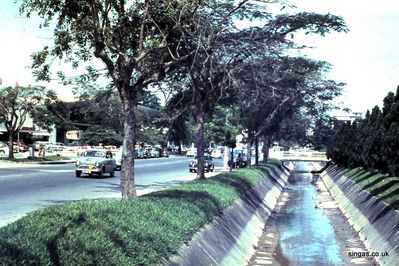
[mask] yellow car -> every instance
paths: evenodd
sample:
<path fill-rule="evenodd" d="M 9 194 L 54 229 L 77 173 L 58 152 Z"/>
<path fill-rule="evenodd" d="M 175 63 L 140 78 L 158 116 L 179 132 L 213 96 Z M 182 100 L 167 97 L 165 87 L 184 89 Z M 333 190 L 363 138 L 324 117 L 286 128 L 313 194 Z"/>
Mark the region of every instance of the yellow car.
<path fill-rule="evenodd" d="M 90 150 L 86 150 L 83 154 L 81 158 L 76 162 L 76 167 L 75 171 L 76 173 L 76 177 L 80 177 L 82 173 L 90 175 L 95 174 L 102 178 L 104 174 L 109 173 L 112 178 L 115 174 L 116 162 L 112 155 L 111 151 L 107 150 L 97 149 L 92 149 Z"/>

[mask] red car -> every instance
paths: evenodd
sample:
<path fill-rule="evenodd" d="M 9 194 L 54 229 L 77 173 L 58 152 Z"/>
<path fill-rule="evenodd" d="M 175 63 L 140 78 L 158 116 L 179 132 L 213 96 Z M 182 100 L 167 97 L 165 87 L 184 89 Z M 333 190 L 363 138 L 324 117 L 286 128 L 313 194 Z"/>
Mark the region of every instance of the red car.
<path fill-rule="evenodd" d="M 14 152 L 25 152 L 29 150 L 29 148 L 25 143 L 21 142 L 13 142 L 13 146 Z"/>

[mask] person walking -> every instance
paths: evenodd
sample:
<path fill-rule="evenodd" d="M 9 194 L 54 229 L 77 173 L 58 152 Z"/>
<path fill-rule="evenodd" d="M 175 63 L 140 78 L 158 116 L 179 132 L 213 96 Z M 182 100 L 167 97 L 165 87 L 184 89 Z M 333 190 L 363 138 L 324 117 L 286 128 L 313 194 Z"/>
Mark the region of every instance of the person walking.
<path fill-rule="evenodd" d="M 42 142 L 39 147 L 39 151 L 38 156 L 46 157 L 45 156 L 45 146 Z"/>

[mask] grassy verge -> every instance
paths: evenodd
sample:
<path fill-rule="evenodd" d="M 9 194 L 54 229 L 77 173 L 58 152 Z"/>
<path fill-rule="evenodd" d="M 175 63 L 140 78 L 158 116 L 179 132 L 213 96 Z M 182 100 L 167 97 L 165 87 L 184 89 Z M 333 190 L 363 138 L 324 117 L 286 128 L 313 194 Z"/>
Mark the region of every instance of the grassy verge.
<path fill-rule="evenodd" d="M 269 158 L 268 160 L 268 164 L 276 166 L 281 166 L 281 161 L 275 158 Z"/>
<path fill-rule="evenodd" d="M 195 233 L 206 223 L 240 197 L 243 193 L 261 180 L 274 166 L 270 166 L 239 170 L 234 172 L 220 174 L 212 178 L 190 182 L 172 189 L 153 193 L 128 201 L 104 201 L 77 203 L 61 206 L 52 207 L 36 211 L 5 227 L 0 229 L 0 262 L 8 265 L 155 265 L 160 263 L 162 258 L 176 252 L 183 243 L 188 242 Z"/>
<path fill-rule="evenodd" d="M 50 155 L 52 156 L 41 157 L 37 157 L 19 158 L 13 158 L 11 159 L 6 157 L 4 158 L 0 158 L 0 160 L 15 162 L 19 162 L 23 163 L 30 162 L 42 162 L 51 161 L 68 160 L 72 160 L 68 157 L 55 155 Z"/>
<path fill-rule="evenodd" d="M 356 168 L 349 171 L 344 175 L 354 180 L 361 189 L 368 191 L 372 195 L 377 197 L 388 205 L 397 210 L 399 210 L 399 177 L 393 177 L 378 173 L 372 173 L 365 170 L 361 168 Z"/>

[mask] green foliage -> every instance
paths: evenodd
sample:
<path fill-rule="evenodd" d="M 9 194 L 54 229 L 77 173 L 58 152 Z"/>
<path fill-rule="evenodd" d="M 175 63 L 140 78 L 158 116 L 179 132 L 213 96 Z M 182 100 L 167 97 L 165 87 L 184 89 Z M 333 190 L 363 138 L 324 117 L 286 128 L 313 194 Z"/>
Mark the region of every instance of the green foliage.
<path fill-rule="evenodd" d="M 236 142 L 236 136 L 240 134 L 242 127 L 239 123 L 239 121 L 236 117 L 238 113 L 237 108 L 232 107 L 228 108 L 228 107 L 217 106 L 214 111 L 213 118 L 210 122 L 205 125 L 207 135 L 206 140 L 213 141 L 217 144 L 224 146 L 232 147 Z"/>
<path fill-rule="evenodd" d="M 14 87 L 0 87 L 0 122 L 3 122 L 8 130 L 13 131 L 19 130 L 28 115 L 33 115 L 42 111 L 56 100 L 56 96 L 54 91 L 45 89 L 44 87 L 38 86 L 33 86 L 23 87 L 18 85 Z M 48 119 L 47 123 L 52 124 Z"/>
<path fill-rule="evenodd" d="M 9 158 L 13 158 L 13 138 L 15 133 L 19 132 L 21 128 L 24 124 L 28 116 L 32 117 L 37 125 L 50 131 L 52 126 L 59 121 L 57 112 L 53 108 L 56 103 L 62 103 L 57 100 L 55 92 L 51 90 L 48 90 L 41 86 L 32 86 L 24 87 L 16 85 L 15 87 L 0 87 L 0 123 L 4 123 L 6 130 L 11 138 L 9 142 Z"/>
<path fill-rule="evenodd" d="M 50 65 L 56 57 L 70 64 L 76 69 L 80 66 L 86 67 L 87 72 L 74 79 L 78 84 L 85 86 L 103 76 L 111 80 L 118 91 L 123 103 L 124 126 L 129 128 L 123 138 L 133 138 L 133 142 L 124 142 L 133 150 L 134 132 L 137 122 L 133 112 L 137 105 L 140 95 L 147 86 L 161 80 L 174 71 L 181 69 L 191 76 L 190 89 L 193 89 L 192 98 L 196 108 L 194 116 L 198 127 L 198 146 L 203 146 L 205 115 L 211 116 L 213 109 L 222 99 L 234 98 L 235 92 L 231 89 L 236 86 L 236 81 L 231 79 L 231 69 L 244 62 L 248 67 L 258 60 L 255 54 L 270 54 L 281 48 L 292 47 L 291 34 L 302 29 L 307 33 L 323 35 L 332 31 L 347 31 L 346 26 L 342 18 L 330 14 L 322 15 L 311 13 L 303 13 L 272 16 L 268 10 L 267 4 L 260 1 L 238 1 L 230 0 L 216 1 L 212 0 L 198 1 L 178 0 L 166 1 L 158 0 L 132 1 L 128 2 L 115 0 L 103 1 L 69 0 L 21 0 L 21 12 L 29 16 L 34 12 L 44 19 L 43 26 L 54 25 L 54 44 L 33 55 L 32 67 L 37 78 L 41 80 L 50 80 Z M 302 68 L 306 73 L 312 65 L 307 65 L 308 59 L 302 64 L 283 72 L 287 75 L 291 72 L 295 72 L 296 77 L 284 78 L 273 76 L 280 89 L 293 87 L 298 88 Z M 260 20 L 263 27 L 251 26 L 241 30 L 235 24 L 242 19 Z M 105 69 L 87 67 L 95 57 L 104 63 Z M 131 179 L 132 174 L 122 170 L 124 179 Z M 62 73 L 57 73 L 63 82 L 67 82 Z M 250 86 L 257 82 L 253 81 L 240 85 Z M 202 156 L 199 162 L 200 170 L 203 163 Z M 135 190 L 122 188 L 122 192 Z M 134 159 L 129 155 L 129 162 Z M 247 73 L 253 72 L 251 67 Z M 252 116 L 253 112 L 245 114 Z M 125 182 L 129 185 L 135 182 Z M 254 97 L 248 94 L 247 98 Z M 257 73 L 264 72 L 259 69 Z"/>
<path fill-rule="evenodd" d="M 212 178 L 190 182 L 172 189 L 153 193 L 128 201 L 110 201 L 84 202 L 61 206 L 52 207 L 36 211 L 7 226 L 0 229 L 0 261 L 7 265 L 155 265 L 160 264 L 162 259 L 176 252 L 182 244 L 188 242 L 197 231 L 205 224 L 240 197 L 243 193 L 256 184 L 269 172 L 268 167 L 262 168 L 244 169 L 228 173 L 224 173 Z"/>
<path fill-rule="evenodd" d="M 278 140 L 282 140 L 288 145 L 298 142 L 302 145 L 309 142 L 306 130 L 310 127 L 316 117 L 322 116 L 325 112 L 331 108 L 331 100 L 340 95 L 343 84 L 336 83 L 330 80 L 325 80 L 325 72 L 329 69 L 329 65 L 325 62 L 312 60 L 300 57 L 278 56 L 259 57 L 256 61 L 244 67 L 247 71 L 241 71 L 240 78 L 243 83 L 239 91 L 241 94 L 239 102 L 242 109 L 241 118 L 248 130 L 257 130 L 256 135 L 272 135 Z"/>
<path fill-rule="evenodd" d="M 315 123 L 313 135 L 311 137 L 311 143 L 314 149 L 317 150 L 326 150 L 327 144 L 330 138 L 333 134 L 334 133 L 333 126 L 335 119 L 327 116 L 322 116 L 317 119 Z"/>
<path fill-rule="evenodd" d="M 335 161 L 339 166 L 351 167 L 362 166 L 372 171 L 376 170 L 396 176 L 399 175 L 399 167 L 398 165 L 399 157 L 399 88 L 395 96 L 390 92 L 384 100 L 383 112 L 378 106 L 374 107 L 371 113 L 368 111 L 364 120 L 338 125 L 334 128 L 334 134 L 331 138 L 328 145 L 327 155 Z"/>
<path fill-rule="evenodd" d="M 274 140 L 278 142 L 280 146 L 289 148 L 290 147 L 304 146 L 308 144 L 308 140 L 307 131 L 310 127 L 310 123 L 312 122 L 312 118 L 302 113 L 297 112 L 290 117 L 289 114 L 284 114 L 284 116 L 281 120 L 277 122 L 279 126 L 274 136 Z"/>
<path fill-rule="evenodd" d="M 159 145 L 159 144 L 164 142 L 164 137 L 161 131 L 161 130 L 158 129 L 154 127 L 150 126 L 151 127 L 143 127 L 138 130 L 137 129 L 136 138 L 136 143 L 144 143 L 152 145 Z"/>
<path fill-rule="evenodd" d="M 43 105 L 38 105 L 36 108 L 36 112 L 31 113 L 31 116 L 38 126 L 49 131 L 53 130 L 52 125 L 54 125 L 57 130 L 65 131 L 75 129 L 75 127 L 70 119 L 70 110 L 69 105 L 65 102 L 58 100 L 54 98 L 54 99 L 47 98 Z"/>
<path fill-rule="evenodd" d="M 81 142 L 86 144 L 93 145 L 97 145 L 101 143 L 104 145 L 111 145 L 120 146 L 122 143 L 122 137 L 113 130 L 111 129 L 103 128 L 99 126 L 93 126 L 84 131 L 81 137 Z"/>

